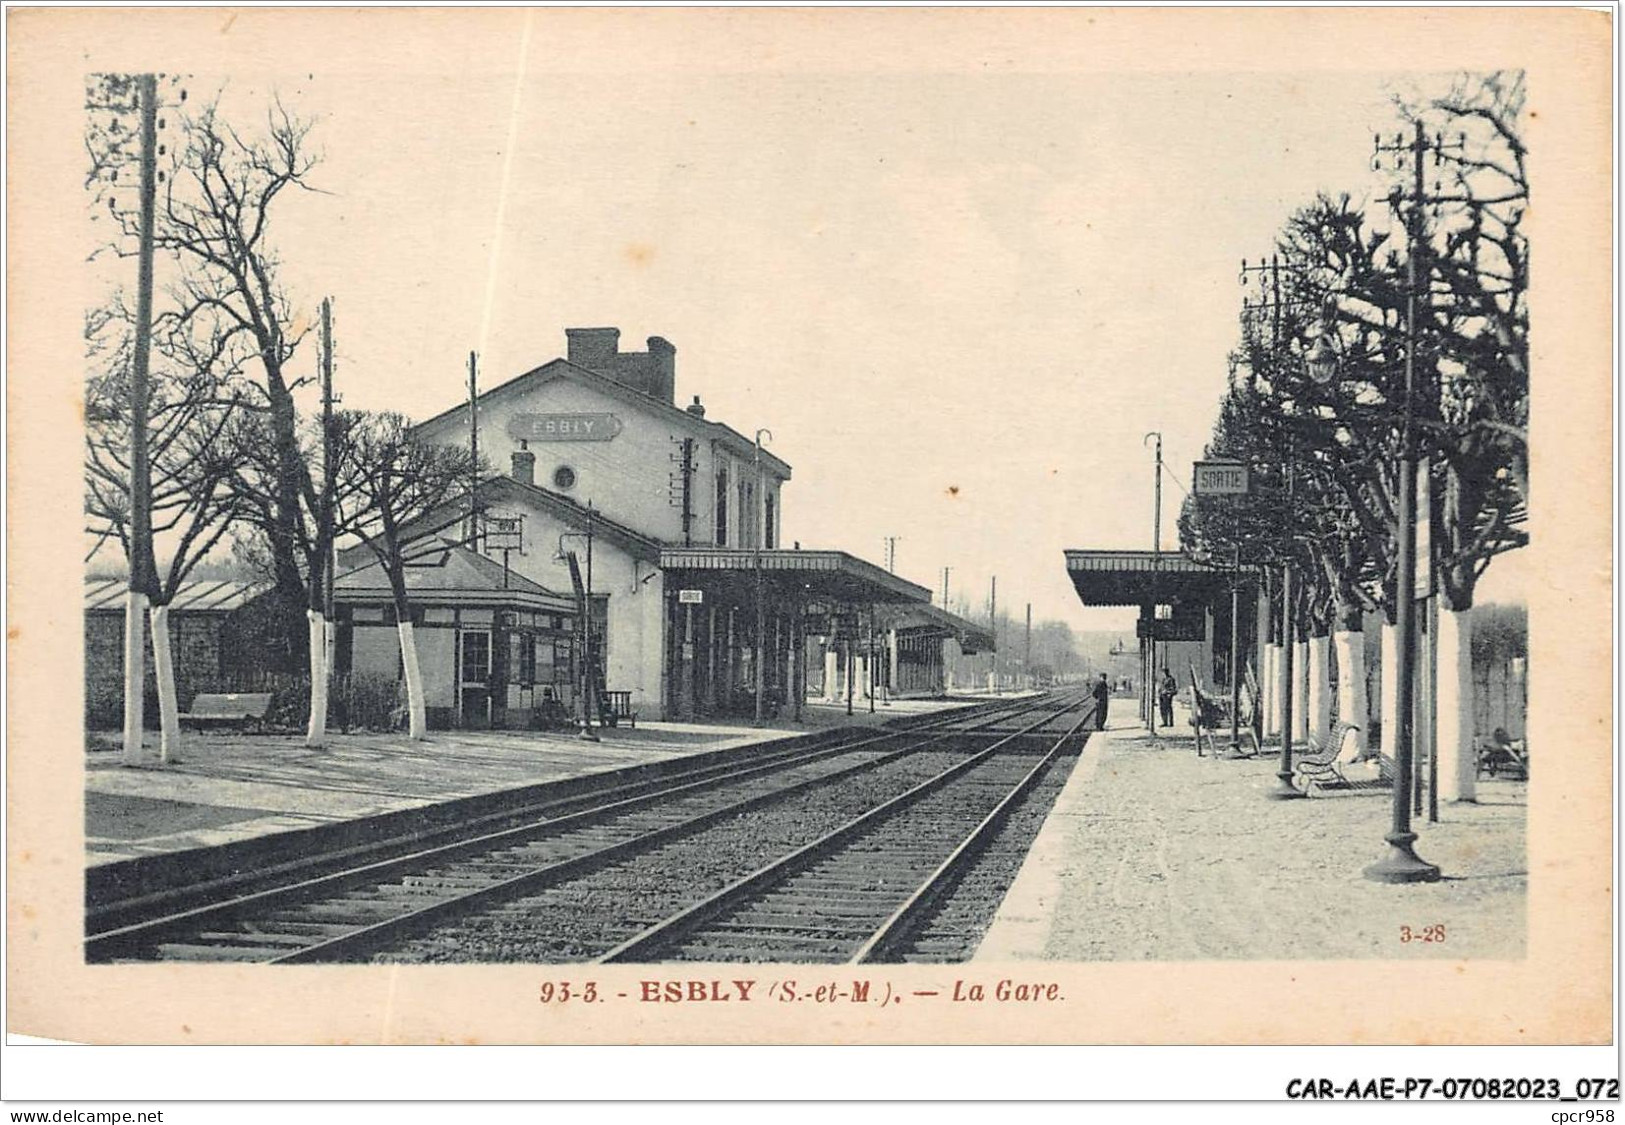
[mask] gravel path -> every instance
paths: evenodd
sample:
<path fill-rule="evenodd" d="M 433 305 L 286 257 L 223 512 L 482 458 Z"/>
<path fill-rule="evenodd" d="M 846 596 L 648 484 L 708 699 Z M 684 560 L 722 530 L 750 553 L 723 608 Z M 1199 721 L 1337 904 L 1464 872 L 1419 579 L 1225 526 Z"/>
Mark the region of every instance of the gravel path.
<path fill-rule="evenodd" d="M 1274 782 L 1275 760 L 1219 761 L 1194 756 L 1188 738 L 1156 741 L 1122 730 L 1099 742 L 1100 765 L 1053 831 L 1063 831 L 1061 868 L 1045 956 L 1057 960 L 1156 960 L 1381 958 L 1518 959 L 1525 955 L 1525 783 L 1484 778 L 1476 805 L 1446 805 L 1437 825 L 1418 818 L 1418 853 L 1444 870 L 1440 883 L 1390 887 L 1365 880 L 1361 869 L 1384 854 L 1392 804 L 1389 790 L 1324 793 L 1299 801 L 1273 802 L 1264 796 Z M 1444 941 L 1420 941 L 1426 927 L 1443 927 Z"/>

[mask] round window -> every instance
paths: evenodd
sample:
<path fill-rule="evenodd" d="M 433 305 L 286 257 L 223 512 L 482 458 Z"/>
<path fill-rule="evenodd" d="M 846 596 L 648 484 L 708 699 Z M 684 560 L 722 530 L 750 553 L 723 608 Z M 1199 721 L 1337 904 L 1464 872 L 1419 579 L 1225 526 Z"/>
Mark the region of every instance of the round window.
<path fill-rule="evenodd" d="M 559 466 L 553 473 L 552 480 L 555 487 L 562 490 L 572 489 L 576 482 L 576 473 L 570 466 Z"/>

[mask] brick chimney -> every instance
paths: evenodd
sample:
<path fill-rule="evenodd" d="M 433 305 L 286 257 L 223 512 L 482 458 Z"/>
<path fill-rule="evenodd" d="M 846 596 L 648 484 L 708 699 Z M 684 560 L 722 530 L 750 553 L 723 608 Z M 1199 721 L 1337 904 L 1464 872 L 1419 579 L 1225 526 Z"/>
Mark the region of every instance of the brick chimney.
<path fill-rule="evenodd" d="M 566 328 L 567 343 L 567 358 L 571 363 L 612 376 L 618 351 L 619 329 L 614 327 L 594 328 Z"/>
<path fill-rule="evenodd" d="M 643 352 L 621 352 L 618 346 L 619 328 L 566 328 L 569 362 L 593 371 L 641 393 L 669 404 L 675 404 L 675 347 L 662 337 L 648 337 L 648 350 Z"/>
<path fill-rule="evenodd" d="M 675 404 L 675 346 L 661 336 L 647 338 L 649 378 L 649 387 L 647 393 L 669 404 Z"/>
<path fill-rule="evenodd" d="M 535 485 L 535 454 L 528 451 L 528 443 L 521 441 L 521 449 L 513 453 L 511 459 L 511 475 L 513 479 L 527 485 Z"/>
<path fill-rule="evenodd" d="M 694 395 L 692 403 L 685 408 L 687 412 L 698 417 L 704 419 L 706 410 L 702 403 L 699 395 Z"/>

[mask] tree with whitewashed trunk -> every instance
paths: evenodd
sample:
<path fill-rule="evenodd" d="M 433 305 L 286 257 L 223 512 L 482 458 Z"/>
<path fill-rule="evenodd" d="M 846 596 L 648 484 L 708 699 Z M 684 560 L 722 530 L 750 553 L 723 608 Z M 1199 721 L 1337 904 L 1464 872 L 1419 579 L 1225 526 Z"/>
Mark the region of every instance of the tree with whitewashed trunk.
<path fill-rule="evenodd" d="M 1439 753 L 1440 797 L 1448 801 L 1476 799 L 1476 760 L 1471 615 L 1476 584 L 1495 556 L 1528 542 L 1524 523 L 1527 492 L 1528 344 L 1527 292 L 1529 245 L 1521 227 L 1529 196 L 1521 131 L 1525 94 L 1521 71 L 1464 78 L 1417 113 L 1430 127 L 1461 132 L 1462 147 L 1443 152 L 1445 172 L 1428 259 L 1436 290 L 1438 357 L 1437 412 L 1423 432 L 1432 457 L 1440 605 L 1437 639 L 1438 694 L 1435 715 Z"/>
<path fill-rule="evenodd" d="M 229 372 L 220 370 L 210 349 L 190 335 L 191 324 L 164 312 L 154 321 L 153 354 L 157 359 L 148 378 L 145 411 L 149 527 L 147 573 L 138 583 L 148 611 L 160 714 L 160 762 L 176 762 L 180 743 L 179 710 L 170 640 L 169 606 L 194 568 L 217 548 L 239 510 L 228 484 L 233 468 L 222 439 L 235 406 Z M 129 362 L 132 317 L 116 293 L 110 304 L 87 319 L 87 336 L 98 367 L 86 382 L 86 512 L 97 547 L 113 539 L 122 546 L 132 574 L 141 571 L 139 538 L 134 527 L 130 466 L 134 419 Z M 143 630 L 139 615 L 126 615 L 126 698 L 140 700 L 145 685 L 138 681 L 133 693 L 128 679 L 142 676 Z M 158 566 L 159 548 L 167 561 Z M 133 764 L 140 756 L 126 753 Z"/>
<path fill-rule="evenodd" d="M 309 179 L 320 158 L 309 142 L 312 126 L 274 98 L 260 120 L 229 120 L 218 97 L 174 113 L 156 219 L 155 244 L 171 275 L 167 296 L 175 317 L 196 340 L 207 341 L 215 364 L 237 373 L 237 402 L 228 435 L 237 469 L 232 478 L 244 523 L 265 542 L 270 588 L 265 601 L 277 611 L 263 658 L 271 665 L 295 670 L 309 663 L 313 693 L 324 689 L 328 629 L 320 614 L 325 602 L 321 579 L 330 550 L 330 532 L 320 517 L 323 496 L 311 472 L 314 460 L 296 394 L 315 382 L 291 366 L 315 320 L 314 311 L 298 309 L 281 284 L 282 264 L 272 236 L 291 198 L 314 190 Z M 325 720 L 325 700 L 311 708 L 313 737 Z M 301 608 L 316 611 L 301 629 L 296 617 Z M 303 653 L 296 638 L 301 631 L 308 637 Z"/>
<path fill-rule="evenodd" d="M 479 469 L 467 448 L 433 444 L 415 436 L 407 419 L 400 414 L 345 411 L 334 415 L 334 427 L 342 432 L 343 468 L 339 475 L 347 483 L 338 501 L 341 527 L 364 543 L 388 579 L 395 611 L 408 699 L 408 734 L 414 740 L 426 738 L 426 709 L 405 570 L 416 547 L 407 536 L 410 526 L 467 492 Z"/>

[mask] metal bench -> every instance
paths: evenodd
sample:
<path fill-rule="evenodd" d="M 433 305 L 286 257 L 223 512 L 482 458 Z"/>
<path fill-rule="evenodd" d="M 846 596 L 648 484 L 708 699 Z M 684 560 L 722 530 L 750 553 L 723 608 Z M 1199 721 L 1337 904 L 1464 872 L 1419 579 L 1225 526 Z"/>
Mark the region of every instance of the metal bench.
<path fill-rule="evenodd" d="M 1338 765 L 1337 760 L 1347 738 L 1359 731 L 1359 725 L 1340 720 L 1334 727 L 1324 746 L 1311 733 L 1307 739 L 1307 750 L 1300 756 L 1293 758 L 1294 782 L 1301 781 L 1304 792 L 1308 795 L 1316 784 L 1326 787 L 1328 779 L 1334 779 L 1346 786 L 1351 784 Z"/>
<path fill-rule="evenodd" d="M 1202 756 L 1204 732 L 1208 748 L 1217 757 L 1218 740 L 1230 725 L 1230 701 L 1222 696 L 1204 691 L 1199 683 L 1193 663 L 1189 673 L 1193 696 L 1192 725 L 1196 728 L 1197 754 Z M 1256 755 L 1260 748 L 1250 715 L 1244 709 L 1238 728 L 1238 737 L 1252 743 L 1252 750 L 1245 754 L 1250 757 Z"/>
<path fill-rule="evenodd" d="M 638 714 L 631 704 L 631 691 L 606 691 L 601 693 L 599 707 L 601 723 L 605 726 L 616 727 L 624 722 L 627 726 L 635 728 Z"/>
<path fill-rule="evenodd" d="M 241 727 L 262 722 L 270 708 L 272 693 L 225 693 L 211 694 L 201 693 L 193 698 L 190 711 L 178 715 L 179 721 L 198 727 L 235 725 Z"/>

